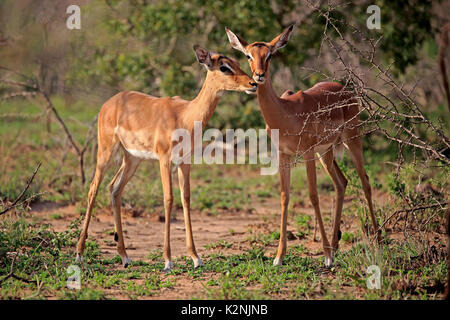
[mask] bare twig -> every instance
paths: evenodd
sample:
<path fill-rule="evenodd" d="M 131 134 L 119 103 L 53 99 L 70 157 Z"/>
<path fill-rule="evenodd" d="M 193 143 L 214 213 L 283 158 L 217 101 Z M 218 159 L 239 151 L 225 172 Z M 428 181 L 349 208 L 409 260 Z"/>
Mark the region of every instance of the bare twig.
<path fill-rule="evenodd" d="M 52 102 L 48 94 L 39 84 L 37 80 L 33 78 L 3 66 L 0 66 L 0 68 L 26 80 L 26 82 L 7 79 L 0 79 L 0 81 L 9 85 L 22 87 L 27 91 L 11 93 L 1 98 L 0 100 L 10 99 L 16 97 L 29 97 L 39 95 L 44 99 L 46 107 L 47 113 L 52 112 L 60 126 L 64 132 L 69 142 L 71 147 L 75 152 L 78 158 L 80 171 L 81 183 L 84 184 L 86 180 L 85 176 L 84 161 L 85 153 L 90 143 L 96 138 L 93 128 L 97 118 L 96 116 L 89 126 L 89 130 L 86 138 L 85 143 L 82 147 L 77 143 L 69 129 Z"/>
<path fill-rule="evenodd" d="M 382 224 L 378 229 L 381 230 L 391 218 L 401 213 L 415 212 L 416 211 L 422 210 L 435 208 L 439 207 L 441 208 L 446 206 L 448 204 L 446 203 L 439 203 L 431 205 L 414 207 L 410 209 L 408 209 L 398 210 L 393 213 L 387 218 L 385 220 Z"/>
<path fill-rule="evenodd" d="M 35 169 L 32 175 L 28 180 L 26 186 L 22 191 L 20 194 L 12 204 L 0 212 L 0 215 L 4 214 L 7 212 L 20 204 L 19 202 L 26 192 L 33 181 L 33 180 L 37 173 L 41 165 L 41 163 L 39 163 Z"/>
<path fill-rule="evenodd" d="M 36 280 L 32 280 L 24 278 L 15 274 L 14 271 L 14 266 L 17 255 L 15 255 L 11 264 L 10 271 L 8 275 L 7 275 L 2 279 L 0 279 L 0 284 L 2 283 L 11 277 L 24 282 L 29 283 L 36 283 L 37 285 L 38 281 Z"/>

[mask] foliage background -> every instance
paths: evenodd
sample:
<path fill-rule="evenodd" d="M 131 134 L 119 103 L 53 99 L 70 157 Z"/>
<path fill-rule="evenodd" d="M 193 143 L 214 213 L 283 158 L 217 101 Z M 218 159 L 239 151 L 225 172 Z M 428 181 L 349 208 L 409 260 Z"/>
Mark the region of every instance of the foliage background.
<path fill-rule="evenodd" d="M 5 0 L 0 3 L 0 36 L 6 40 L 0 50 L 0 58 L 4 65 L 15 66 L 38 75 L 40 81 L 52 93 L 63 96 L 69 105 L 79 100 L 98 107 L 110 96 L 122 90 L 136 90 L 159 96 L 176 95 L 191 99 L 197 94 L 206 73 L 196 62 L 192 48 L 195 43 L 207 48 L 240 59 L 243 69 L 249 71 L 244 55 L 230 48 L 224 31 L 225 25 L 249 41 L 269 41 L 292 23 L 296 23 L 296 29 L 287 47 L 278 53 L 271 66 L 276 91 L 305 89 L 323 79 L 323 75 L 307 70 L 312 67 L 329 74 L 334 73 L 333 58 L 326 46 L 322 46 L 324 19 L 313 13 L 309 3 L 327 8 L 328 1 L 253 1 L 249 0 L 231 1 L 178 0 L 160 1 L 130 0 L 82 1 L 22 1 Z M 421 101 L 433 110 L 444 103 L 442 85 L 436 82 L 437 66 L 436 62 L 438 29 L 449 19 L 445 14 L 450 6 L 446 1 L 358 1 L 340 7 L 332 13 L 337 18 L 342 17 L 356 26 L 364 28 L 368 15 L 365 11 L 369 5 L 375 3 L 381 7 L 382 29 L 369 31 L 369 35 L 376 38 L 382 35 L 378 59 L 387 64 L 392 63 L 392 72 L 407 85 L 416 85 L 415 81 L 420 74 L 417 92 Z M 249 128 L 264 125 L 258 111 L 256 98 L 234 93 L 223 98 L 211 125 L 217 127 Z M 65 9 L 69 3 L 81 5 L 82 30 L 69 30 L 65 28 Z M 367 79 L 375 75 L 368 70 Z"/>
<path fill-rule="evenodd" d="M 396 81 L 412 94 L 425 116 L 448 136 L 449 118 L 437 62 L 439 30 L 449 19 L 450 5 L 449 1 L 389 0 L 322 1 L 296 0 L 251 1 L 107 0 L 98 1 L 4 0 L 0 2 L 0 64 L 35 78 L 46 92 L 78 143 L 84 145 L 91 124 L 104 101 L 121 90 L 138 90 L 156 96 L 179 95 L 190 100 L 198 93 L 206 72 L 195 60 L 192 45 L 198 44 L 238 59 L 243 69 L 250 72 L 244 55 L 230 48 L 224 28 L 228 27 L 248 41 L 269 41 L 292 23 L 297 23 L 291 42 L 272 59 L 271 73 L 276 91 L 306 89 L 329 75 L 343 76 L 333 53 L 323 41 L 325 20 L 311 9 L 310 3 L 325 9 L 331 4 L 338 6 L 331 14 L 337 19 L 344 19 L 380 42 L 376 61 L 388 67 Z M 210 255 L 208 267 L 192 272 L 186 263 L 174 277 L 160 281 L 160 252 L 148 262 L 139 261 L 148 283 L 147 292 L 128 278 L 132 273 L 117 268 L 120 258 L 108 259 L 100 253 L 100 244 L 94 239 L 89 242 L 92 266 L 83 271 L 91 286 L 79 294 L 79 298 L 104 298 L 104 292 L 91 292 L 92 287 L 103 291 L 106 282 L 126 284 L 133 296 L 147 295 L 185 276 L 191 281 L 214 275 L 219 277 L 208 285 L 212 298 L 253 298 L 248 287 L 261 286 L 263 298 L 270 298 L 292 285 L 284 297 L 295 298 L 327 297 L 354 298 L 353 289 L 358 288 L 358 297 L 391 299 L 414 298 L 436 298 L 447 272 L 443 256 L 443 209 L 438 207 L 410 213 L 403 209 L 444 203 L 448 197 L 449 167 L 438 161 L 417 164 L 415 151 L 407 147 L 401 155 L 398 146 L 376 130 L 363 138 L 366 168 L 375 194 L 385 202 L 375 201 L 379 224 L 395 214 L 386 227 L 382 257 L 365 241 L 366 207 L 358 178 L 347 156 L 339 164 L 349 181 L 344 216 L 356 227 L 343 235 L 343 240 L 351 243 L 352 250 L 339 253 L 337 260 L 340 267 L 332 277 L 322 276 L 320 259 L 300 256 L 306 251 L 302 244 L 290 252 L 287 269 L 271 269 L 269 259 L 264 252 L 277 241 L 278 217 L 274 209 L 271 233 L 256 231 L 249 235 L 249 251 L 241 255 Z M 18 273 L 44 284 L 43 294 L 39 286 L 10 278 L 0 289 L 0 297 L 24 297 L 27 291 L 64 298 L 77 298 L 73 293 L 63 290 L 65 283 L 65 268 L 71 263 L 80 220 L 84 214 L 88 183 L 80 184 L 77 156 L 41 99 L 2 99 L 18 88 L 0 82 L 0 200 L 3 208 L 15 199 L 38 161 L 44 163 L 26 196 L 37 194 L 32 204 L 73 205 L 79 217 L 63 232 L 51 231 L 38 220 L 29 219 L 27 203 L 0 222 L 0 274 L 8 274 L 13 266 L 11 253 L 21 252 L 15 266 Z M 265 199 L 279 205 L 279 184 L 277 176 L 261 178 L 253 166 L 199 166 L 193 173 L 192 210 L 218 215 L 248 210 Z M 220 128 L 265 128 L 255 96 L 229 92 L 222 97 L 209 126 Z M 162 211 L 162 196 L 157 163 L 144 163 L 124 194 L 123 204 L 134 213 Z M 312 236 L 313 216 L 304 214 L 307 198 L 304 167 L 293 169 L 290 221 L 300 236 Z M 385 275 L 384 291 L 374 293 L 365 290 L 363 266 L 375 259 L 383 260 Z M 380 85 L 377 72 L 356 57 L 348 55 L 347 60 L 363 73 L 366 84 L 388 95 L 392 93 L 388 86 Z M 82 30 L 68 30 L 65 25 L 67 5 L 81 5 Z M 365 23 L 367 18 L 366 7 L 375 3 L 381 7 L 381 30 L 366 30 Z M 426 140 L 438 144 L 437 135 L 405 121 L 405 125 Z M 319 190 L 331 199 L 333 186 L 322 170 L 318 178 Z M 95 165 L 95 142 L 85 157 L 87 180 L 92 176 Z M 97 201 L 100 211 L 108 207 L 109 197 L 104 182 Z M 340 25 L 346 36 L 357 39 L 350 28 Z M 310 292 L 316 287 L 326 287 L 327 294 Z M 175 204 L 180 211 L 179 190 L 175 187 Z M 55 211 L 51 220 L 63 219 L 65 215 Z M 334 289 L 347 287 L 353 292 L 336 293 Z M 105 180 L 109 181 L 114 173 L 111 169 Z M 48 242 L 54 246 L 39 246 Z M 9 74 L 1 72 L 0 79 Z"/>

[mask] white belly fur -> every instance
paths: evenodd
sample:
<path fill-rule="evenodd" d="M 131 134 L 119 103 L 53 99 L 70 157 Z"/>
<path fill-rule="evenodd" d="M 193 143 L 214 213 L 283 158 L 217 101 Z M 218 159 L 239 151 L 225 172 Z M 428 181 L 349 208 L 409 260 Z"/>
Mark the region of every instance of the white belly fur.
<path fill-rule="evenodd" d="M 159 159 L 158 155 L 152 152 L 148 151 L 139 150 L 131 149 L 124 149 L 131 155 L 137 158 L 145 160 L 159 160 Z"/>
<path fill-rule="evenodd" d="M 144 160 L 159 160 L 159 159 L 158 155 L 152 152 L 145 150 L 139 150 L 126 148 L 121 138 L 120 132 L 121 128 L 117 125 L 114 130 L 115 134 L 118 135 L 122 143 L 121 143 L 123 147 L 126 151 L 127 152 L 134 157 Z"/>

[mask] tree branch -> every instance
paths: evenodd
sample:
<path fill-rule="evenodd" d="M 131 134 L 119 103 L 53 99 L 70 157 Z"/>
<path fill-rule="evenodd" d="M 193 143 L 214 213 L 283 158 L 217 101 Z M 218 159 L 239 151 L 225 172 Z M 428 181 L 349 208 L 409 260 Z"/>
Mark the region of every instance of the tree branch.
<path fill-rule="evenodd" d="M 39 169 L 41 165 L 41 163 L 39 163 L 35 169 L 31 177 L 28 179 L 26 187 L 25 187 L 15 201 L 9 206 L 0 212 L 0 216 L 4 214 L 13 208 L 19 205 L 20 204 L 19 202 L 26 192 L 31 184 Z"/>

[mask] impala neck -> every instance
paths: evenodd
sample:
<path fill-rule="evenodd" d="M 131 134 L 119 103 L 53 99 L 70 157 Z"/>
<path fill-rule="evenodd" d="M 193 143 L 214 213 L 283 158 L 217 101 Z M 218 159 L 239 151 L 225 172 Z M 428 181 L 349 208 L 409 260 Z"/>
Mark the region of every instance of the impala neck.
<path fill-rule="evenodd" d="M 261 111 L 264 119 L 269 128 L 280 128 L 281 125 L 286 122 L 287 115 L 281 100 L 277 95 L 273 88 L 271 81 L 269 70 L 267 70 L 266 75 L 266 81 L 262 84 L 258 84 L 257 95 Z"/>
<path fill-rule="evenodd" d="M 187 106 L 184 116 L 184 123 L 188 129 L 192 129 L 194 125 L 194 121 L 202 121 L 203 128 L 208 122 L 212 116 L 214 112 L 220 97 L 221 90 L 217 87 L 217 81 L 214 74 L 208 70 L 206 78 L 201 90 L 195 99 L 190 102 Z"/>

